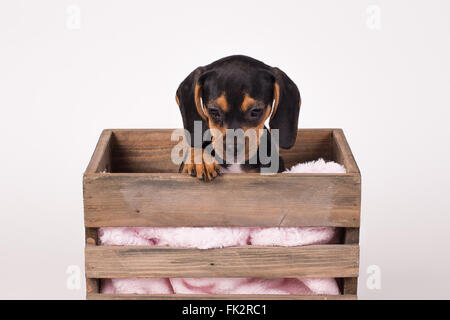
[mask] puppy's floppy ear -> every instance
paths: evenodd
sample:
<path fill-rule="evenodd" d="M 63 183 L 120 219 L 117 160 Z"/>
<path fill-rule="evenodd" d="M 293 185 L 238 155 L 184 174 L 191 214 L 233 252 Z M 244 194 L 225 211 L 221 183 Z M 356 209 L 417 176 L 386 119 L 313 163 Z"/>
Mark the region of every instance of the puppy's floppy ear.
<path fill-rule="evenodd" d="M 297 136 L 298 122 L 301 100 L 299 91 L 295 83 L 281 70 L 277 68 L 272 68 L 271 73 L 274 77 L 274 104 L 272 114 L 269 123 L 271 129 L 279 129 L 279 146 L 285 149 L 291 148 L 294 144 Z"/>
<path fill-rule="evenodd" d="M 188 76 L 179 86 L 176 93 L 176 101 L 180 108 L 180 111 L 182 115 L 184 128 L 191 134 L 191 139 L 190 144 L 194 147 L 194 121 L 202 121 L 202 137 L 207 128 L 206 121 L 206 117 L 201 104 L 202 87 L 205 77 L 203 76 L 206 71 L 206 67 L 199 67 L 192 72 Z"/>

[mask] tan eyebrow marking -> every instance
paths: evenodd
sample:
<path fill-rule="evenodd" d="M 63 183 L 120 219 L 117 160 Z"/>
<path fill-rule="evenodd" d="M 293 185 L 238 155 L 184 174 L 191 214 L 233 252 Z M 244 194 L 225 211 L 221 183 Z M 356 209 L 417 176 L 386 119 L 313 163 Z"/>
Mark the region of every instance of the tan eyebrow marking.
<path fill-rule="evenodd" d="M 245 112 L 246 111 L 256 102 L 255 99 L 252 98 L 246 93 L 244 97 L 244 99 L 241 106 L 241 110 Z"/>
<path fill-rule="evenodd" d="M 214 100 L 213 103 L 221 109 L 222 109 L 223 112 L 227 112 L 229 111 L 229 107 L 228 103 L 226 99 L 225 93 L 222 93 L 219 97 Z"/>

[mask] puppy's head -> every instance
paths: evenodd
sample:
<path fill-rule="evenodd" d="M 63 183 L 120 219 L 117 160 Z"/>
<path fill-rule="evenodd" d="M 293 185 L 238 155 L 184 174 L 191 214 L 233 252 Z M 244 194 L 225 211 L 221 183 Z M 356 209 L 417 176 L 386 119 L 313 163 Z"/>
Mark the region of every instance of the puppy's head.
<path fill-rule="evenodd" d="M 181 84 L 177 91 L 176 100 L 180 107 L 183 118 L 184 126 L 192 135 L 194 120 L 202 120 L 207 128 L 211 129 L 214 148 L 219 155 L 226 159 L 225 154 L 231 151 L 235 156 L 244 149 L 246 159 L 252 156 L 258 148 L 262 130 L 267 119 L 271 130 L 279 129 L 279 146 L 288 149 L 295 143 L 301 99 L 298 89 L 292 80 L 280 69 L 270 67 L 259 61 L 245 56 L 231 56 L 217 61 L 204 67 L 200 67 L 193 71 Z"/>

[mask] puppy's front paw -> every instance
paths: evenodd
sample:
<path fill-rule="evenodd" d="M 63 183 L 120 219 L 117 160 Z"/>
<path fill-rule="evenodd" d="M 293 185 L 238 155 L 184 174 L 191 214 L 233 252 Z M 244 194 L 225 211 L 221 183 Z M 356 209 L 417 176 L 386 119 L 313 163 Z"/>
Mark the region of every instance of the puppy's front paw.
<path fill-rule="evenodd" d="M 206 182 L 214 180 L 220 173 L 220 167 L 214 157 L 204 151 L 203 149 L 191 147 L 188 152 L 182 171 L 182 173 L 186 173 L 201 180 Z"/>

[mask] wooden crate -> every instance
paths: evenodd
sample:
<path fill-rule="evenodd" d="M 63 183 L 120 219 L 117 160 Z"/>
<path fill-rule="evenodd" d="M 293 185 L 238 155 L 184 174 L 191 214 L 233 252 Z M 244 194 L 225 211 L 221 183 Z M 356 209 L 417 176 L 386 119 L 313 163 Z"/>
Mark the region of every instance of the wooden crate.
<path fill-rule="evenodd" d="M 255 173 L 236 175 L 225 175 L 209 183 L 200 182 L 189 176 L 177 173 L 178 165 L 173 164 L 170 157 L 172 148 L 177 142 L 172 142 L 170 138 L 172 130 L 103 130 L 103 132 L 83 178 L 84 206 L 84 216 L 86 235 L 85 261 L 87 299 L 354 299 L 357 295 L 357 282 L 359 263 L 359 240 L 361 185 L 360 173 L 344 135 L 342 129 L 299 129 L 295 146 L 289 150 L 280 150 L 288 168 L 297 163 L 322 158 L 343 164 L 348 172 L 344 174 L 288 174 L 262 175 Z M 188 248 L 117 246 L 98 246 L 98 227 L 117 227 L 122 226 L 149 227 L 211 226 L 282 227 L 319 226 L 340 227 L 342 244 L 316 245 L 300 247 L 278 247 L 246 246 L 204 250 Z M 339 279 L 341 296 L 252 295 L 128 295 L 124 294 L 110 295 L 100 293 L 100 279 L 105 278 L 141 278 L 199 277 L 254 277 L 281 278 L 334 277 Z"/>

